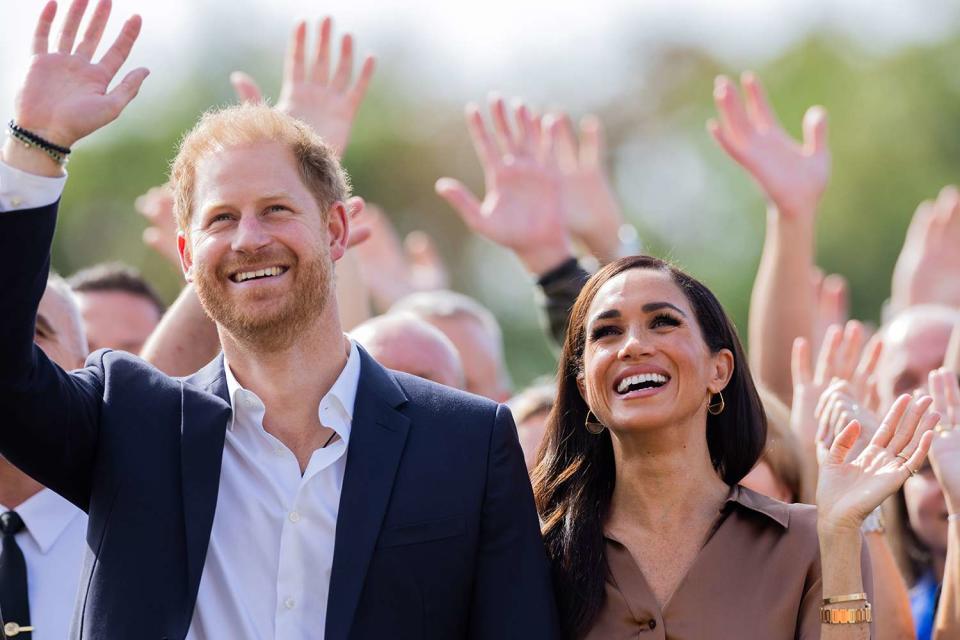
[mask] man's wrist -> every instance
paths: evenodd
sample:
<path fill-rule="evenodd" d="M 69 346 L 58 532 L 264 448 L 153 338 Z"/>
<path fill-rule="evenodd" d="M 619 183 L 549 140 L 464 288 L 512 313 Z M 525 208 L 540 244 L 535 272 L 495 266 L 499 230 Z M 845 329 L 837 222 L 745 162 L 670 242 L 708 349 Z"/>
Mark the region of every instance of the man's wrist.
<path fill-rule="evenodd" d="M 23 145 L 12 138 L 8 136 L 2 146 L 2 162 L 13 168 L 34 175 L 46 177 L 62 177 L 65 173 L 63 167 L 40 149 Z"/>

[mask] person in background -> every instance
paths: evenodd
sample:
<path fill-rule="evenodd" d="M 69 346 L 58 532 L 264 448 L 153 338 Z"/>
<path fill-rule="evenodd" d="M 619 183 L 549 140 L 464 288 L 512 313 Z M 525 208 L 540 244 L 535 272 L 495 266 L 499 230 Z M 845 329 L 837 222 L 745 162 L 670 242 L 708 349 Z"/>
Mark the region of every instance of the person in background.
<path fill-rule="evenodd" d="M 412 314 L 398 312 L 372 318 L 360 324 L 348 333 L 376 360 L 386 368 L 407 373 L 457 389 L 464 389 L 464 370 L 455 346 L 443 333 L 425 321 Z"/>
<path fill-rule="evenodd" d="M 448 290 L 435 290 L 413 293 L 403 298 L 391 307 L 391 312 L 406 312 L 414 314 L 434 326 L 446 335 L 455 346 L 462 362 L 466 378 L 466 390 L 497 401 L 505 401 L 510 397 L 511 382 L 505 361 L 501 329 L 494 315 L 477 301 L 464 294 Z"/>
<path fill-rule="evenodd" d="M 0 529 L 3 539 L 0 561 L 0 615 L 6 638 L 25 637 L 34 640 L 61 640 L 68 637 L 75 604 L 84 554 L 87 517 L 79 508 L 19 470 L 5 458 L 0 457 Z M 62 277 L 51 274 L 37 312 L 34 342 L 49 358 L 65 369 L 76 369 L 82 366 L 88 350 L 76 297 Z"/>
<path fill-rule="evenodd" d="M 536 463 L 536 456 L 546 428 L 548 416 L 553 407 L 556 397 L 556 384 L 551 381 L 536 383 L 520 392 L 507 402 L 517 424 L 518 434 L 528 470 L 532 470 Z"/>
<path fill-rule="evenodd" d="M 149 336 L 160 322 L 166 308 L 158 294 L 134 268 L 115 262 L 95 265 L 81 270 L 69 277 L 68 283 L 77 295 L 91 351 L 107 348 L 139 354 Z"/>

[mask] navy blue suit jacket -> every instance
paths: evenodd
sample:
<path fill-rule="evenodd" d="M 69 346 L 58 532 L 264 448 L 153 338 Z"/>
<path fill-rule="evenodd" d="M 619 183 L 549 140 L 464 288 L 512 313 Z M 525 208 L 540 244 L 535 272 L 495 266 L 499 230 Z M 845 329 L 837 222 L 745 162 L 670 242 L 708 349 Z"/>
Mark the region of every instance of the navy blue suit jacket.
<path fill-rule="evenodd" d="M 193 614 L 216 506 L 225 430 L 230 413 L 222 357 L 187 379 L 171 378 L 130 354 L 104 350 L 93 353 L 84 369 L 65 373 L 33 345 L 35 312 L 45 288 L 57 205 L 37 209 L 0 213 L 0 252 L 7 266 L 0 324 L 0 451 L 9 461 L 89 513 L 88 545 L 74 630 L 77 637 L 95 639 L 184 638 Z M 504 406 L 383 368 L 361 350 L 362 364 L 338 517 L 326 629 L 327 640 L 558 638 L 555 606 L 531 491 L 512 418 Z"/>

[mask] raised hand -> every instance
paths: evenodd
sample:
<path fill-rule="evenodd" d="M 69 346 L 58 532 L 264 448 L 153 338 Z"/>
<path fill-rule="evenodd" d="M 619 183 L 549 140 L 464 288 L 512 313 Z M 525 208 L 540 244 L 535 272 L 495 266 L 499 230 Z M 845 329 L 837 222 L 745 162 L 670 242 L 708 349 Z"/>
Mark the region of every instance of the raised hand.
<path fill-rule="evenodd" d="M 180 258 L 177 246 L 177 222 L 173 211 L 174 203 L 174 195 L 168 183 L 160 186 L 153 187 L 137 198 L 134 205 L 136 210 L 148 220 L 150 226 L 144 230 L 142 237 L 144 244 L 150 247 L 180 271 Z"/>
<path fill-rule="evenodd" d="M 931 465 L 944 493 L 951 513 L 960 513 L 960 387 L 956 372 L 943 368 L 929 373 L 929 387 L 933 402 L 934 410 L 941 415 L 941 422 L 935 429 L 935 435 L 930 452 Z"/>
<path fill-rule="evenodd" d="M 880 347 L 879 342 L 874 343 L 861 355 L 864 339 L 864 327 L 859 321 L 850 321 L 843 327 L 835 324 L 828 329 L 817 358 L 816 369 L 812 366 L 810 344 L 806 338 L 797 338 L 793 344 L 792 358 L 793 396 L 791 414 L 791 428 L 804 450 L 813 450 L 818 429 L 817 405 L 830 383 L 835 379 L 851 382 L 856 397 L 863 398 L 866 394 L 868 382 L 876 366 Z"/>
<path fill-rule="evenodd" d="M 807 110 L 803 120 L 803 143 L 797 143 L 779 124 L 759 81 L 751 72 L 742 74 L 741 84 L 745 100 L 741 100 L 733 83 L 727 77 L 719 76 L 715 81 L 714 98 L 720 119 L 708 121 L 708 130 L 728 155 L 749 172 L 781 215 L 791 218 L 813 218 L 830 175 L 830 155 L 827 143 L 827 124 L 826 111 L 818 105 Z"/>
<path fill-rule="evenodd" d="M 370 230 L 370 239 L 357 247 L 355 252 L 359 260 L 361 274 L 377 308 L 385 312 L 399 299 L 412 292 L 447 288 L 449 281 L 447 271 L 430 236 L 421 231 L 413 231 L 402 241 L 388 217 L 378 206 L 367 205 L 366 219 Z"/>
<path fill-rule="evenodd" d="M 910 224 L 903 247 L 896 263 L 892 282 L 891 303 L 894 310 L 900 310 L 912 305 L 934 303 L 960 307 L 960 203 L 960 193 L 954 185 L 942 188 L 935 202 L 925 201 L 919 205 Z"/>
<path fill-rule="evenodd" d="M 934 434 L 932 430 L 940 415 L 927 412 L 932 402 L 931 397 L 923 397 L 915 401 L 906 395 L 898 399 L 883 420 L 879 428 L 862 452 L 854 457 L 850 453 L 860 435 L 861 427 L 857 421 L 851 421 L 827 447 L 825 433 L 818 441 L 818 454 L 820 469 L 817 489 L 818 525 L 822 530 L 857 532 L 865 517 L 891 495 L 898 490 L 909 476 L 919 470 L 930 448 Z"/>
<path fill-rule="evenodd" d="M 540 123 L 523 103 L 514 108 L 515 127 L 511 127 L 503 100 L 499 97 L 491 99 L 491 111 L 497 143 L 490 137 L 478 107 L 469 104 L 466 111 L 467 125 L 484 173 L 486 193 L 482 202 L 460 181 L 450 178 L 442 178 L 436 182 L 436 190 L 459 214 L 472 231 L 515 252 L 530 272 L 540 276 L 573 255 L 570 239 L 565 224 L 560 193 L 559 177 L 545 159 L 550 150 L 543 137 Z"/>
<path fill-rule="evenodd" d="M 591 253 L 602 262 L 609 262 L 619 257 L 620 240 L 619 235 L 624 219 L 604 166 L 604 132 L 601 120 L 589 114 L 579 122 L 579 139 L 568 116 L 564 113 L 552 113 L 543 118 L 542 125 L 550 139 L 549 145 L 552 150 L 548 160 L 552 162 L 559 174 L 563 209 L 566 222 L 571 234 L 580 239 Z"/>
<path fill-rule="evenodd" d="M 110 0 L 100 0 L 80 42 L 75 46 L 76 35 L 87 6 L 87 0 L 74 0 L 62 25 L 55 51 L 49 51 L 49 36 L 58 5 L 49 1 L 41 13 L 33 38 L 33 56 L 25 79 L 17 95 L 13 117 L 18 125 L 60 146 L 69 147 L 79 140 L 113 121 L 135 96 L 149 72 L 143 67 L 130 72 L 111 90 L 109 86 L 128 56 L 141 28 L 141 18 L 135 15 L 128 19 L 114 42 L 98 62 L 92 61 L 106 26 L 111 8 Z"/>
<path fill-rule="evenodd" d="M 353 36 L 346 33 L 341 39 L 339 60 L 331 77 L 331 66 L 332 18 L 326 17 L 320 22 L 317 49 L 311 61 L 307 60 L 306 35 L 307 25 L 305 21 L 298 22 L 291 37 L 284 69 L 282 88 L 276 108 L 308 124 L 341 156 L 347 146 L 354 119 L 365 95 L 375 67 L 375 59 L 371 55 L 365 58 L 358 77 L 353 82 Z M 231 82 L 239 98 L 244 101 L 262 101 L 262 94 L 254 79 L 242 71 L 231 74 Z"/>

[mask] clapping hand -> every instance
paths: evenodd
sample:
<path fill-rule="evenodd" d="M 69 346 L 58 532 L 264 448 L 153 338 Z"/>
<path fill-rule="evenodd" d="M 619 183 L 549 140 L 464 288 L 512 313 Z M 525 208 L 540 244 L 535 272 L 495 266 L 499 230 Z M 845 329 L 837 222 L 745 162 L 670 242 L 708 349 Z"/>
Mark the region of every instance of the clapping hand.
<path fill-rule="evenodd" d="M 932 429 L 939 419 L 938 414 L 927 412 L 933 400 L 928 396 L 915 401 L 907 394 L 896 401 L 867 445 L 859 455 L 852 457 L 851 452 L 861 433 L 861 425 L 856 421 L 850 422 L 828 446 L 826 433 L 818 434 L 818 456 L 820 467 L 817 489 L 818 525 L 822 531 L 839 532 L 857 532 L 866 517 L 888 497 L 898 490 L 909 476 L 919 470 L 930 448 L 935 435 Z"/>
<path fill-rule="evenodd" d="M 929 374 L 929 387 L 933 401 L 933 407 L 941 415 L 941 422 L 935 429 L 935 435 L 930 452 L 931 465 L 944 493 L 951 513 L 960 513 L 960 387 L 956 373 L 946 369 L 940 369 Z"/>
<path fill-rule="evenodd" d="M 365 58 L 356 82 L 352 82 L 353 68 L 353 36 L 347 33 L 341 38 L 340 57 L 332 77 L 330 73 L 331 63 L 332 19 L 326 16 L 320 24 L 317 50 L 311 62 L 307 60 L 306 36 L 307 24 L 303 20 L 296 25 L 288 47 L 281 91 L 276 108 L 308 124 L 341 156 L 346 148 L 354 119 L 365 95 L 375 67 L 375 60 L 371 55 Z M 240 100 L 257 102 L 262 100 L 262 94 L 254 79 L 242 71 L 231 74 L 231 82 Z"/>
<path fill-rule="evenodd" d="M 561 200 L 559 176 L 546 160 L 549 153 L 549 137 L 545 141 L 540 123 L 522 103 L 513 112 L 515 126 L 511 127 L 504 102 L 501 98 L 493 98 L 490 103 L 496 141 L 490 136 L 478 107 L 469 104 L 466 111 L 467 125 L 484 173 L 486 193 L 482 202 L 460 181 L 450 178 L 442 178 L 436 182 L 436 190 L 458 213 L 472 231 L 515 252 L 530 272 L 540 276 L 573 255 L 570 238 L 566 228 Z"/>
<path fill-rule="evenodd" d="M 925 201 L 919 205 L 909 226 L 905 241 L 895 267 L 892 284 L 891 303 L 894 310 L 901 310 L 912 305 L 931 303 L 960 306 L 960 245 L 960 194 L 956 187 L 948 186 L 941 190 L 935 202 Z"/>
<path fill-rule="evenodd" d="M 49 50 L 49 37 L 58 4 L 49 1 L 42 11 L 33 37 L 33 56 L 25 79 L 16 98 L 14 118 L 18 125 L 57 145 L 68 147 L 114 120 L 135 96 L 149 72 L 144 67 L 132 70 L 111 90 L 109 86 L 128 56 L 141 28 L 141 18 L 135 15 L 128 19 L 114 42 L 98 62 L 92 60 L 102 37 L 111 9 L 110 0 L 100 0 L 80 42 L 75 46 L 76 35 L 87 6 L 87 0 L 74 0 L 63 23 L 54 52 Z"/>
<path fill-rule="evenodd" d="M 741 83 L 745 101 L 741 100 L 734 85 L 728 78 L 721 76 L 716 79 L 714 93 L 719 120 L 708 121 L 708 130 L 728 155 L 749 172 L 781 215 L 791 218 L 813 219 L 830 174 L 830 155 L 827 143 L 827 122 L 825 109 L 817 106 L 809 108 L 803 119 L 803 142 L 799 145 L 779 124 L 759 80 L 750 72 L 742 74 Z"/>

